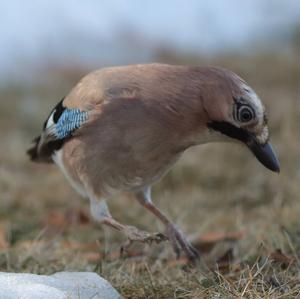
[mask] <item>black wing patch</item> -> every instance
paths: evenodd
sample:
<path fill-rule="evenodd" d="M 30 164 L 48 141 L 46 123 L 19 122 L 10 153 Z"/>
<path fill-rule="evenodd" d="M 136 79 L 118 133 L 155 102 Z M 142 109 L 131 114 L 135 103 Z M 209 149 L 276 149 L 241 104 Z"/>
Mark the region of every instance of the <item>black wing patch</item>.
<path fill-rule="evenodd" d="M 62 103 L 63 103 L 64 99 L 63 97 L 62 99 L 53 109 L 50 113 L 45 122 L 44 121 L 43 130 L 45 130 L 46 129 L 47 123 L 49 119 L 53 113 L 54 111 L 53 120 L 56 124 L 60 116 L 66 108 L 67 107 L 64 107 Z"/>

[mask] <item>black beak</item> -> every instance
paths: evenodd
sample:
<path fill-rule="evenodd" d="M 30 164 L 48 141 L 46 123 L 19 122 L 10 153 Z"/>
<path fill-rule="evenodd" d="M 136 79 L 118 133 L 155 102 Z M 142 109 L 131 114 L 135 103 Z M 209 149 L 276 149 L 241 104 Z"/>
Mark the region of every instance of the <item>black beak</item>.
<path fill-rule="evenodd" d="M 280 173 L 280 168 L 279 161 L 273 149 L 271 144 L 268 142 L 264 144 L 259 144 L 255 137 L 250 137 L 246 143 L 246 144 L 255 156 L 264 166 L 272 171 Z"/>
<path fill-rule="evenodd" d="M 270 143 L 260 144 L 256 138 L 244 129 L 235 127 L 235 126 L 227 122 L 221 121 L 214 121 L 207 124 L 208 128 L 212 129 L 230 137 L 238 140 L 246 144 L 258 160 L 267 168 L 275 172 L 279 172 L 280 168 L 278 159 Z"/>

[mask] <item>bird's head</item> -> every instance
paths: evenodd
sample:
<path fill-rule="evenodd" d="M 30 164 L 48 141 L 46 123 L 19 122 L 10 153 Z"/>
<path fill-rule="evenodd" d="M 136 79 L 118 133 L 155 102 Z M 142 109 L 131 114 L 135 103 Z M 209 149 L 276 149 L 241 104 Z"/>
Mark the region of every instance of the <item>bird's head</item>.
<path fill-rule="evenodd" d="M 220 137 L 229 137 L 229 140 L 241 142 L 246 145 L 260 162 L 267 168 L 275 172 L 279 172 L 280 168 L 278 159 L 269 141 L 269 133 L 265 108 L 257 95 L 253 90 L 244 80 L 232 72 L 221 69 L 216 69 L 213 76 L 217 76 L 218 80 L 211 80 L 218 83 L 216 85 L 210 84 L 208 91 L 210 95 L 208 101 L 204 101 L 204 108 L 208 116 L 207 126 L 211 134 L 217 135 Z"/>

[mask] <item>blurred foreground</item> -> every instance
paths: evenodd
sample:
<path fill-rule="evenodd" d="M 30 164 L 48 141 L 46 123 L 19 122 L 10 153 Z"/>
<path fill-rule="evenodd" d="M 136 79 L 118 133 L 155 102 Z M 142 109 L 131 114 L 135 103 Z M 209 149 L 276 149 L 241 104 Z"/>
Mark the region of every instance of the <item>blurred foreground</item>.
<path fill-rule="evenodd" d="M 125 259 L 119 259 L 119 248 L 124 241 L 118 233 L 105 230 L 89 219 L 89 202 L 83 200 L 74 192 L 58 169 L 51 165 L 39 165 L 30 163 L 25 154 L 30 142 L 40 131 L 43 122 L 52 108 L 88 70 L 80 69 L 52 69 L 34 85 L 13 84 L 0 89 L 0 132 L 1 136 L 0 159 L 0 188 L 1 192 L 0 211 L 0 270 L 28 272 L 47 274 L 62 270 L 96 271 L 110 281 L 125 297 L 140 298 L 214 298 L 241 298 L 295 298 L 300 292 L 299 252 L 300 248 L 300 204 L 299 200 L 300 182 L 299 134 L 300 126 L 300 63 L 296 53 L 264 53 L 246 57 L 228 56 L 211 60 L 188 56 L 184 57 L 163 50 L 156 60 L 179 64 L 217 65 L 229 68 L 241 75 L 254 88 L 265 104 L 268 111 L 272 143 L 279 156 L 281 167 L 280 175 L 269 172 L 259 164 L 246 148 L 232 144 L 209 144 L 189 150 L 177 165 L 154 189 L 154 200 L 182 229 L 193 237 L 197 246 L 203 253 L 203 265 L 196 269 L 184 270 L 184 260 L 176 261 L 168 243 L 147 248 L 135 246 Z M 112 214 L 121 221 L 149 231 L 162 230 L 158 222 L 132 199 L 122 195 L 109 203 Z"/>

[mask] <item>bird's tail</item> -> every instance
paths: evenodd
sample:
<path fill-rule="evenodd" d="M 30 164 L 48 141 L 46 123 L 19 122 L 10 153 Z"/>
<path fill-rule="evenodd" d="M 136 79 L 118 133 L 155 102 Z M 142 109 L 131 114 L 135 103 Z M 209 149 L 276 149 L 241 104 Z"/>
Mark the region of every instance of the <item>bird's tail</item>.
<path fill-rule="evenodd" d="M 41 155 L 39 148 L 40 146 L 41 136 L 37 136 L 32 142 L 32 146 L 27 150 L 27 154 L 29 157 L 31 161 L 38 162 L 50 163 L 53 162 L 51 158 L 50 160 L 50 157 L 46 157 L 43 155 Z"/>
<path fill-rule="evenodd" d="M 33 139 L 35 140 L 32 141 L 32 145 L 27 151 L 27 153 L 31 161 L 37 161 L 38 159 L 38 147 L 41 137 L 42 136 L 39 136 Z"/>

